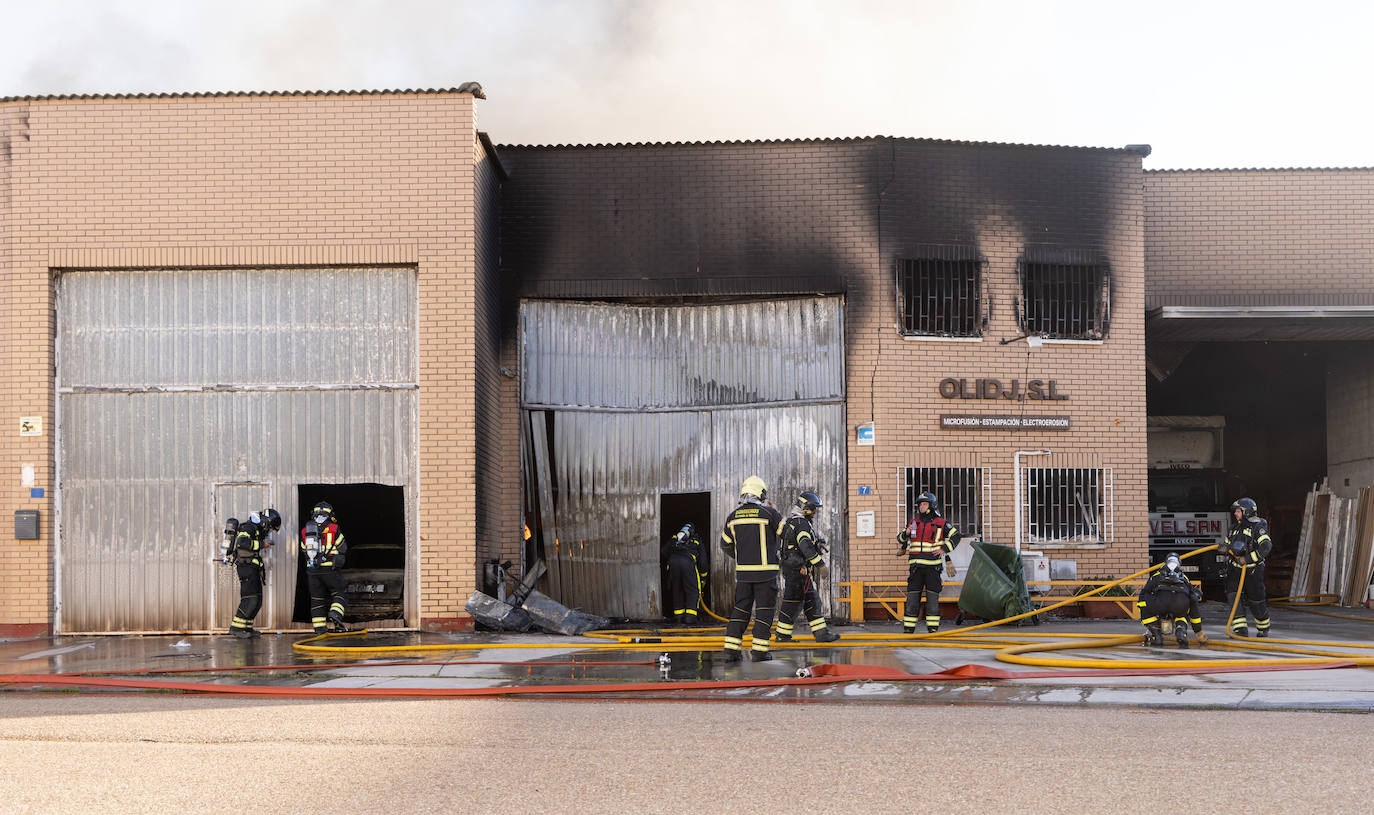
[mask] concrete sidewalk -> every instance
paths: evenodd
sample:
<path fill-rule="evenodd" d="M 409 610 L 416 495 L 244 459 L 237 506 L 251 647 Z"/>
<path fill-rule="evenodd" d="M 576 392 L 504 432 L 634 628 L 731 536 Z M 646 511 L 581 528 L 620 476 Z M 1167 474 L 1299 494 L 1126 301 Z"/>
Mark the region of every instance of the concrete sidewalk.
<path fill-rule="evenodd" d="M 672 652 L 666 674 L 659 669 L 656 652 L 587 647 L 596 640 L 535 634 L 441 634 L 383 631 L 360 638 L 332 639 L 329 644 L 525 644 L 526 648 L 485 648 L 471 651 L 384 655 L 370 659 L 301 656 L 290 647 L 305 634 L 266 634 L 259 640 L 243 641 L 226 636 L 139 636 L 77 637 L 0 641 L 0 674 L 98 673 L 104 676 L 219 684 L 324 688 L 427 689 L 515 687 L 533 685 L 587 685 L 587 697 L 942 704 L 1112 706 L 1191 708 L 1374 711 L 1374 673 L 1361 668 L 1182 675 L 1054 677 L 1041 669 L 998 662 L 990 649 L 923 646 L 825 647 L 776 649 L 773 662 L 725 664 L 718 650 Z M 971 664 L 1017 673 L 1018 679 L 937 681 L 857 681 L 829 684 L 728 688 L 692 687 L 696 683 L 789 678 L 800 669 L 823 663 L 853 664 L 896 669 L 913 674 L 931 674 Z M 1374 640 L 1374 612 L 1344 609 L 1339 612 L 1368 617 L 1368 621 L 1337 619 L 1285 610 L 1274 611 L 1274 635 L 1279 638 L 1331 641 L 1334 648 Z M 1143 631 L 1133 620 L 1051 620 L 1037 627 L 994 629 L 1009 634 L 1086 633 L 1106 637 Z M 1259 652 L 1196 648 L 1183 652 L 1171 646 L 1163 649 L 1124 647 L 1091 655 L 1157 659 L 1163 667 L 1182 658 L 1258 658 Z M 1219 603 L 1207 603 L 1203 609 L 1206 630 L 1219 636 L 1226 609 Z M 895 622 L 839 628 L 839 633 L 900 633 Z M 616 691 L 605 686 L 645 683 L 665 685 L 662 690 Z M 292 670 L 265 666 L 302 666 Z"/>

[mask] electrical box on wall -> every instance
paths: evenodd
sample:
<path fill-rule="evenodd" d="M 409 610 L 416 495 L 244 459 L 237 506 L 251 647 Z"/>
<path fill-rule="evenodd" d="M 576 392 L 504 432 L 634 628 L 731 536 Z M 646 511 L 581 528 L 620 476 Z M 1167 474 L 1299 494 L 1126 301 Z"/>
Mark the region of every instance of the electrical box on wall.
<path fill-rule="evenodd" d="M 35 510 L 16 510 L 14 520 L 15 538 L 19 540 L 35 540 L 39 538 L 39 512 Z"/>

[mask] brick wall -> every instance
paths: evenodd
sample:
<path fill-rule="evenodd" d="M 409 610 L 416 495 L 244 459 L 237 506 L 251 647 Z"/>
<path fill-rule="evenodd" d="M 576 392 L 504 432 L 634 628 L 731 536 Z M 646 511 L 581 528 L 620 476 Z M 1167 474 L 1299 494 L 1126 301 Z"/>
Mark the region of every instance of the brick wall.
<path fill-rule="evenodd" d="M 40 542 L 7 541 L 0 549 L 0 624 L 46 624 L 51 618 L 53 349 L 52 258 L 80 253 L 104 266 L 223 265 L 307 265 L 390 256 L 413 258 L 419 274 L 419 507 L 421 582 L 419 614 L 423 620 L 454 620 L 474 583 L 472 538 L 451 531 L 470 528 L 476 513 L 473 392 L 475 285 L 473 105 L 469 94 L 396 94 L 44 100 L 0 103 L 5 199 L 2 266 L 5 281 L 3 413 L 11 417 L 43 415 L 46 436 L 20 438 L 15 431 L 0 435 L 0 459 L 10 474 L 32 461 L 48 497 L 32 500 L 15 488 L 0 492 L 0 517 L 22 508 L 39 508 L 45 518 Z"/>
<path fill-rule="evenodd" d="M 1146 230 L 1147 306 L 1180 305 L 1374 305 L 1374 169 L 1316 169 L 1312 170 L 1244 170 L 1154 171 L 1144 174 Z"/>
<path fill-rule="evenodd" d="M 1325 398 L 1326 414 L 1327 473 L 1332 491 L 1339 496 L 1350 498 L 1357 497 L 1359 488 L 1374 485 L 1374 342 L 1342 344 L 1333 347 L 1327 359 Z"/>

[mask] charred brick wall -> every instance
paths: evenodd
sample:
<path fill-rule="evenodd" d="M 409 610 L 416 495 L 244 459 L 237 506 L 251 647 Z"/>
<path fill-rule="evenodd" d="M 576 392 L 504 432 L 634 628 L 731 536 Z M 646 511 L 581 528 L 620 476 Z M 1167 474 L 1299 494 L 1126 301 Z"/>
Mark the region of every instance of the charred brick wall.
<path fill-rule="evenodd" d="M 1016 450 L 1050 448 L 1056 454 L 1038 464 L 1109 469 L 1113 479 L 1114 543 L 1048 553 L 1078 560 L 1080 575 L 1123 574 L 1143 566 L 1146 556 L 1143 262 L 1144 251 L 1140 156 L 1130 151 L 1016 146 L 877 138 L 847 141 L 593 147 L 502 147 L 512 176 L 503 193 L 503 268 L 519 296 L 591 299 L 838 292 L 847 294 L 847 410 L 849 425 L 874 421 L 879 443 L 871 447 L 848 443 L 849 575 L 864 580 L 900 579 L 906 572 L 890 540 L 902 524 L 900 471 L 907 466 L 975 466 L 987 468 L 993 487 L 985 515 L 992 541 L 1012 542 L 1012 456 Z M 1111 267 L 1110 335 L 1100 343 L 1047 345 L 1032 352 L 1016 337 L 1017 262 L 1030 246 L 1097 252 Z M 895 263 L 925 244 L 969 246 L 986 258 L 991 317 L 987 334 L 980 342 L 903 338 L 898 320 Z M 1069 397 L 1051 411 L 1019 404 L 949 402 L 937 388 L 944 377 L 1055 380 Z M 1017 413 L 1067 414 L 1074 428 L 1067 432 L 941 430 L 940 413 Z M 876 538 L 856 538 L 854 512 L 875 511 L 879 529 Z"/>

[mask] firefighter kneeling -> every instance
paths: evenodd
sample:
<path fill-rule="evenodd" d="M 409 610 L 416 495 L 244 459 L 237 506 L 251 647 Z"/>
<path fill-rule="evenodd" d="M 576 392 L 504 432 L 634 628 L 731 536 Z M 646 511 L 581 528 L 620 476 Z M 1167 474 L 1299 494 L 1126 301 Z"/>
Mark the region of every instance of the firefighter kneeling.
<path fill-rule="evenodd" d="M 1180 557 L 1170 552 L 1161 568 L 1152 574 L 1140 592 L 1137 605 L 1140 610 L 1140 618 L 1147 631 L 1145 645 L 1162 648 L 1165 634 L 1173 633 L 1180 648 L 1188 649 L 1187 627 L 1190 623 L 1199 643 L 1206 643 L 1207 639 L 1202 630 L 1202 622 L 1197 603 L 1201 598 L 1201 592 L 1190 583 L 1181 568 Z"/>
<path fill-rule="evenodd" d="M 780 531 L 780 569 L 783 579 L 783 595 L 779 612 L 775 639 L 779 642 L 793 641 L 794 620 L 799 610 L 804 612 L 816 641 L 822 643 L 838 640 L 840 636 L 830 631 L 822 614 L 813 576 L 825 579 L 830 572 L 823 559 L 825 540 L 816 537 L 812 523 L 816 511 L 822 504 L 816 493 L 807 491 L 800 494 Z"/>

